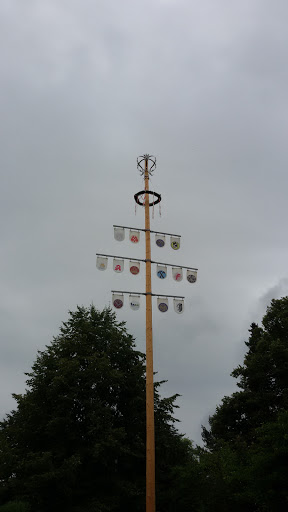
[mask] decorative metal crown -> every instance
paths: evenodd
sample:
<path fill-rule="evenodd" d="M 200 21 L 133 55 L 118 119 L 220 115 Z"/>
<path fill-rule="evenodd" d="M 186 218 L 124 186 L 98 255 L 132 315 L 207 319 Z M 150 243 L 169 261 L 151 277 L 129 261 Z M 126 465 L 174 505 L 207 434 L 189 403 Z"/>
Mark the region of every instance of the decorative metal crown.
<path fill-rule="evenodd" d="M 145 171 L 145 162 L 148 162 L 148 172 L 150 176 L 152 175 L 156 168 L 156 157 L 153 156 L 148 154 L 144 154 L 144 155 L 137 157 L 137 168 L 142 176 L 144 175 Z"/>

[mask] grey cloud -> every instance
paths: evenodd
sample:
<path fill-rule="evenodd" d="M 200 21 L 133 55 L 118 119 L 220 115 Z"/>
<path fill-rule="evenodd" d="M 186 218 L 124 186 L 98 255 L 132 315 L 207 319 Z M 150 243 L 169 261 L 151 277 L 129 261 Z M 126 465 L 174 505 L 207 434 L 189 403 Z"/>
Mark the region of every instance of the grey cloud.
<path fill-rule="evenodd" d="M 186 312 L 181 318 L 170 312 L 162 316 L 154 307 L 155 366 L 160 378 L 168 378 L 164 393 L 181 393 L 179 416 L 182 420 L 180 430 L 200 442 L 200 427 L 224 395 L 233 392 L 236 382 L 228 375 L 242 360 L 250 322 L 261 318 L 272 295 L 286 293 L 287 269 L 287 156 L 286 143 L 287 121 L 287 3 L 263 1 L 233 3 L 223 0 L 216 3 L 189 1 L 92 2 L 62 1 L 20 3 L 15 0 L 1 5 L 1 156 L 1 201 L 2 265 L 0 314 L 1 318 L 1 415 L 14 406 L 10 394 L 25 389 L 23 371 L 28 371 L 36 355 L 56 334 L 69 309 L 94 302 L 100 309 L 111 300 L 110 289 L 115 288 L 144 289 L 144 277 L 116 276 L 112 272 L 96 273 L 95 251 L 143 257 L 143 239 L 139 248 L 113 241 L 112 223 L 143 226 L 143 213 L 139 207 L 135 217 L 133 195 L 144 187 L 135 165 L 137 155 L 149 152 L 158 156 L 158 166 L 150 186 L 163 195 L 161 219 L 156 208 L 153 228 L 183 234 L 182 247 L 178 254 L 153 248 L 153 257 L 164 261 L 200 267 L 197 286 L 153 280 L 154 292 L 173 293 L 180 289 L 186 297 Z M 131 312 L 126 308 L 116 314 L 126 321 L 141 350 L 145 349 L 144 302 L 140 312 Z"/>

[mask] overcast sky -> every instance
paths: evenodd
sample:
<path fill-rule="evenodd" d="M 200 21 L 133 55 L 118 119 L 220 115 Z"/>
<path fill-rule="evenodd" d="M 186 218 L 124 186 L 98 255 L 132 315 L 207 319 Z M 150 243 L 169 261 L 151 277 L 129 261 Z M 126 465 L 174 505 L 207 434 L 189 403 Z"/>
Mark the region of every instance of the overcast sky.
<path fill-rule="evenodd" d="M 144 227 L 144 211 L 139 207 L 135 215 L 133 194 L 143 188 L 143 181 L 136 168 L 136 157 L 146 152 L 157 156 L 157 167 L 150 188 L 162 194 L 162 217 L 156 208 L 151 228 L 183 235 L 180 251 L 153 246 L 153 258 L 160 261 L 199 267 L 198 284 L 153 278 L 153 292 L 185 295 L 185 313 L 177 316 L 171 307 L 165 315 L 153 304 L 155 369 L 160 379 L 169 379 L 162 392 L 166 395 L 180 393 L 179 430 L 197 442 L 201 442 L 201 428 L 222 398 L 236 390 L 236 381 L 229 376 L 233 368 L 242 362 L 249 326 L 252 321 L 260 321 L 270 300 L 288 294 L 287 175 L 288 5 L 286 0 L 95 0 L 2 0 L 0 8 L 1 96 L 1 338 L 0 417 L 9 412 L 15 405 L 10 393 L 25 390 L 25 371 L 29 371 L 39 349 L 44 349 L 77 304 L 88 306 L 93 302 L 100 309 L 111 302 L 111 289 L 144 291 L 144 267 L 139 276 L 112 273 L 111 263 L 107 272 L 96 271 L 95 252 L 144 258 L 144 239 L 137 248 L 127 240 L 121 244 L 113 239 L 113 224 Z M 127 320 L 128 330 L 136 336 L 138 349 L 145 350 L 145 305 L 142 299 L 140 311 L 131 311 L 127 305 L 117 313 L 118 320 Z"/>

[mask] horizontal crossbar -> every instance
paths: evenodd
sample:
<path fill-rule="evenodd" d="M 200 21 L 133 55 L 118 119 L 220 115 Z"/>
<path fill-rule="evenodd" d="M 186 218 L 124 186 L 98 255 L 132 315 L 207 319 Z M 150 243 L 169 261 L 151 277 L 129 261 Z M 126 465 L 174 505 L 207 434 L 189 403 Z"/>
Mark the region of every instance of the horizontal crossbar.
<path fill-rule="evenodd" d="M 179 298 L 183 299 L 186 297 L 182 296 L 170 295 L 165 294 L 161 294 L 147 293 L 139 292 L 123 291 L 111 290 L 111 293 L 116 293 L 134 295 L 148 295 L 160 297 Z"/>
<path fill-rule="evenodd" d="M 146 231 L 150 231 L 150 233 L 152 233 L 164 235 L 179 237 L 181 238 L 181 235 L 179 235 L 163 232 L 158 231 L 148 230 L 142 228 L 126 227 L 128 226 L 113 225 L 113 227 L 115 227 L 127 229 L 132 229 L 132 230 L 145 232 Z"/>
<path fill-rule="evenodd" d="M 184 266 L 182 265 L 172 264 L 160 262 L 155 261 L 151 260 L 142 259 L 125 257 L 121 256 L 111 255 L 106 254 L 96 253 L 97 256 L 111 257 L 119 259 L 124 259 L 132 261 L 140 261 L 145 263 L 148 261 L 149 261 L 153 264 L 161 265 L 166 266 L 170 266 L 172 267 L 186 269 L 191 270 L 198 271 L 198 268 Z"/>

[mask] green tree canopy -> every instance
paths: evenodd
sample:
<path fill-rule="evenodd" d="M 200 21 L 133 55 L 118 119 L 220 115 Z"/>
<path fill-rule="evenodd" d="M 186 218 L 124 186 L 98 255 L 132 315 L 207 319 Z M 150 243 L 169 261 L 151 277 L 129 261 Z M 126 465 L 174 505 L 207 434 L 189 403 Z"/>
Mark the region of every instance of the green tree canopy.
<path fill-rule="evenodd" d="M 124 323 L 117 323 L 114 313 L 108 308 L 99 313 L 92 305 L 89 309 L 78 307 L 60 329 L 60 333 L 46 349 L 39 353 L 27 380 L 28 390 L 22 395 L 14 395 L 18 406 L 0 425 L 0 462 L 1 480 L 0 485 L 2 502 L 14 499 L 27 500 L 37 512 L 49 510 L 131 510 L 142 510 L 145 502 L 145 356 L 136 350 L 133 338 L 127 331 Z M 174 425 L 173 412 L 177 396 L 161 399 L 158 392 L 159 382 L 155 387 L 155 415 L 159 481 L 163 483 L 171 468 L 187 451 Z"/>
<path fill-rule="evenodd" d="M 249 444 L 254 443 L 255 430 L 270 421 L 274 421 L 279 413 L 288 409 L 288 296 L 278 300 L 272 300 L 262 321 L 262 327 L 252 322 L 249 340 L 246 344 L 248 351 L 245 356 L 243 365 L 238 366 L 230 375 L 240 379 L 237 385 L 242 390 L 224 398 L 221 405 L 217 407 L 216 412 L 209 420 L 210 430 L 203 428 L 203 437 L 206 444 L 211 449 L 216 441 L 223 440 L 231 442 L 239 439 L 244 440 Z"/>
<path fill-rule="evenodd" d="M 213 416 L 209 419 L 210 429 L 203 428 L 203 437 L 207 450 L 202 453 L 201 465 L 210 484 L 207 510 L 226 512 L 234 511 L 257 512 L 277 512 L 288 509 L 288 437 L 287 433 L 288 423 L 288 296 L 284 298 L 272 301 L 262 321 L 262 326 L 252 323 L 249 340 L 246 344 L 248 348 L 243 365 L 238 366 L 232 373 L 232 377 L 239 378 L 238 386 L 241 389 L 230 397 L 225 397 Z"/>

